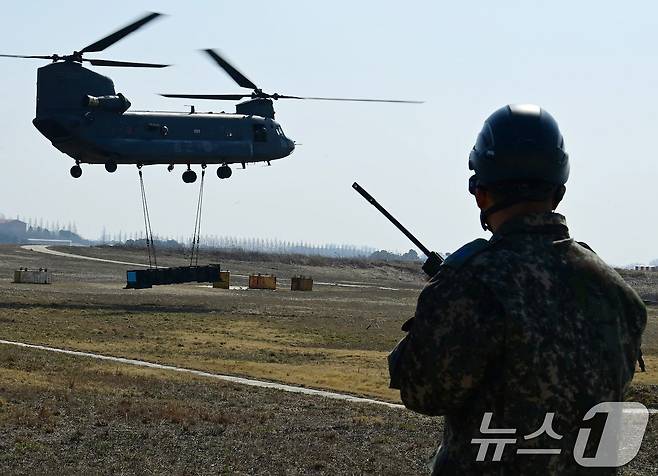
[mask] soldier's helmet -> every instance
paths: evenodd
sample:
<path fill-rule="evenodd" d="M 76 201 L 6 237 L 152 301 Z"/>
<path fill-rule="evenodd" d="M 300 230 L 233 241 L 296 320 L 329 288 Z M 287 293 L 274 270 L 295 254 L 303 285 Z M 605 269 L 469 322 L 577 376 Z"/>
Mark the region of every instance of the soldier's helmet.
<path fill-rule="evenodd" d="M 469 168 L 475 172 L 471 186 L 520 182 L 534 182 L 558 186 L 566 183 L 569 176 L 569 157 L 565 150 L 563 138 L 556 121 L 548 112 L 535 105 L 507 105 L 497 110 L 487 118 L 472 150 L 469 156 Z"/>

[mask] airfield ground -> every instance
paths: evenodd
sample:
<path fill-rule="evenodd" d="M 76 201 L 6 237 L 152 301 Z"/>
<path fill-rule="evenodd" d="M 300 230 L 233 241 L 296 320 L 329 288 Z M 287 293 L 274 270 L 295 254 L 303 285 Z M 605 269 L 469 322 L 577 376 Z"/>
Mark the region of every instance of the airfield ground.
<path fill-rule="evenodd" d="M 401 336 L 400 324 L 413 314 L 416 297 L 423 284 L 422 275 L 411 266 L 341 264 L 327 261 L 315 265 L 273 261 L 240 261 L 201 255 L 201 262 L 218 262 L 232 273 L 232 286 L 247 286 L 244 275 L 254 272 L 277 274 L 281 285 L 279 291 L 221 290 L 195 284 L 160 287 L 148 290 L 123 290 L 127 266 L 41 254 L 13 246 L 0 246 L 0 339 L 144 360 L 216 373 L 245 376 L 399 402 L 397 394 L 387 388 L 386 353 Z M 178 474 L 336 474 L 422 474 L 442 432 L 442 419 L 422 417 L 405 410 L 378 405 L 351 403 L 215 381 L 205 378 L 0 344 L 0 473 L 5 474 L 173 473 Z M 643 346 L 648 372 L 637 374 L 630 398 L 658 408 L 658 307 L 652 307 Z M 653 415 L 640 453 L 622 474 L 656 474 L 658 470 L 658 417 Z M 63 251 L 119 261 L 144 263 L 144 251 L 106 248 L 59 248 Z M 54 273 L 54 284 L 44 286 L 11 284 L 13 270 L 21 266 L 50 268 Z M 624 276 L 647 300 L 658 297 L 658 275 L 625 271 Z M 312 275 L 317 285 L 311 293 L 289 291 L 289 278 L 297 274 Z M 162 265 L 184 265 L 186 260 L 176 253 L 158 255 Z"/>

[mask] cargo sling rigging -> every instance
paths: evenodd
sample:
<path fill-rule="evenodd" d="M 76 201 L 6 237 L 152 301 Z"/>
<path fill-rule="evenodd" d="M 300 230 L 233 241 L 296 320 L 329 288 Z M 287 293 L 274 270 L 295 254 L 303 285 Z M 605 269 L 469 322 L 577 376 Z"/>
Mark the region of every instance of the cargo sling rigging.
<path fill-rule="evenodd" d="M 201 175 L 200 186 L 197 204 L 194 232 L 191 245 L 192 251 L 190 258 L 190 266 L 198 266 L 199 253 L 200 237 L 201 224 L 203 200 L 204 183 L 205 171 L 205 167 L 203 167 Z"/>
<path fill-rule="evenodd" d="M 141 194 L 143 215 L 146 237 L 145 239 L 148 258 L 149 268 L 158 268 L 157 261 L 156 250 L 153 235 L 144 183 L 142 170 L 138 169 L 139 175 Z M 205 173 L 205 168 L 204 166 L 201 175 L 200 185 L 196 211 L 194 230 L 191 245 L 192 251 L 190 257 L 190 266 L 198 266 L 200 242 L 200 237 L 202 214 L 204 185 Z"/>
<path fill-rule="evenodd" d="M 141 168 L 138 170 L 139 174 L 143 213 L 145 228 L 146 238 L 145 238 L 148 257 L 149 268 L 157 267 L 157 259 L 150 219 L 142 171 Z"/>

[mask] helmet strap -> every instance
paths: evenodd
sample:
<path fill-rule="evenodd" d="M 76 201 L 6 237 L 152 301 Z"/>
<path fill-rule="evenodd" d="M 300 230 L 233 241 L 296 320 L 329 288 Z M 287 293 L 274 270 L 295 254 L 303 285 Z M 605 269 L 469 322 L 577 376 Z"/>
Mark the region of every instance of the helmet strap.
<path fill-rule="evenodd" d="M 511 207 L 519 203 L 530 201 L 542 201 L 547 199 L 547 196 L 541 193 L 538 194 L 528 193 L 518 195 L 507 198 L 498 202 L 484 210 L 481 211 L 480 216 L 481 227 L 486 231 L 490 229 L 487 222 L 487 218 L 498 211 Z M 553 209 L 555 209 L 562 199 L 566 191 L 566 187 L 564 185 L 560 185 L 553 191 Z"/>
<path fill-rule="evenodd" d="M 510 207 L 522 202 L 529 201 L 529 197 L 520 196 L 516 196 L 518 197 L 508 198 L 497 203 L 491 206 L 484 210 L 481 210 L 480 216 L 480 220 L 482 228 L 486 231 L 490 229 L 487 222 L 487 218 L 494 213 L 499 211 Z"/>

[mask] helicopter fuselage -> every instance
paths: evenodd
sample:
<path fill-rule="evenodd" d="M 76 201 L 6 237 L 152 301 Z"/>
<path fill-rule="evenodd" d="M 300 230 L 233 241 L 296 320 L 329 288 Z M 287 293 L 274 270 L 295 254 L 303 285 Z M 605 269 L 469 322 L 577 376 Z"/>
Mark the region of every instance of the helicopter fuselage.
<path fill-rule="evenodd" d="M 269 99 L 257 99 L 238 104 L 237 110 L 249 113 L 128 112 L 131 103 L 121 94 L 116 94 L 111 79 L 89 70 L 74 62 L 66 61 L 53 63 L 38 69 L 37 92 L 37 111 L 33 124 L 59 150 L 75 159 L 77 163 L 150 165 L 157 164 L 221 164 L 265 162 L 286 157 L 294 151 L 294 142 L 285 136 L 279 124 L 275 121 L 272 104 Z"/>
<path fill-rule="evenodd" d="M 58 149 L 81 163 L 101 164 L 111 161 L 117 164 L 222 164 L 264 162 L 287 157 L 294 149 L 294 143 L 285 136 L 279 124 L 272 119 L 238 114 L 187 113 L 131 113 L 91 112 L 87 111 L 82 115 L 58 114 L 35 118 L 34 124 L 52 143 Z"/>

